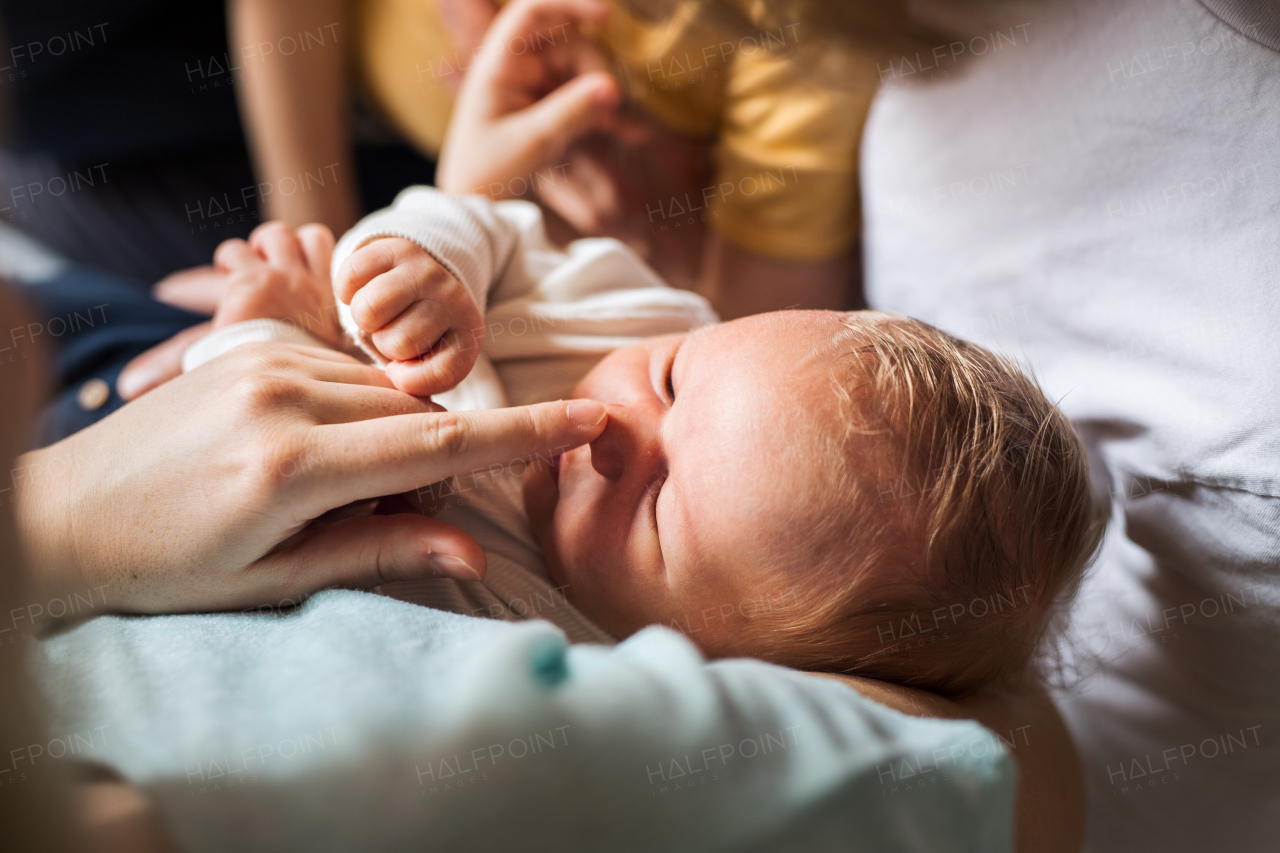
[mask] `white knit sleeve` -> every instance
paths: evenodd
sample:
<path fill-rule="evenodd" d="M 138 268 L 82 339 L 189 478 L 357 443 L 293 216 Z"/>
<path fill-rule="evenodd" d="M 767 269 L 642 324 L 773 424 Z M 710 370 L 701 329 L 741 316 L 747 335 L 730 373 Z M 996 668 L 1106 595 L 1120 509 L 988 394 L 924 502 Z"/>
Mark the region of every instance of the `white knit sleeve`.
<path fill-rule="evenodd" d="M 294 323 L 271 319 L 256 319 L 236 323 L 214 331 L 190 345 L 183 354 L 181 364 L 183 372 L 188 372 L 242 344 L 257 342 L 276 342 L 330 349 L 328 345 L 301 329 Z"/>
<path fill-rule="evenodd" d="M 495 204 L 480 196 L 454 197 L 430 187 L 412 187 L 401 192 L 392 206 L 365 217 L 338 242 L 332 261 L 332 273 L 335 283 L 340 266 L 353 252 L 377 238 L 400 237 L 419 245 L 463 285 L 473 297 L 483 314 L 491 286 L 501 275 L 510 259 L 518 238 L 517 228 L 495 213 Z M 337 300 L 340 321 L 349 336 L 379 364 L 385 364 L 366 334 L 355 325 L 348 306 Z"/>

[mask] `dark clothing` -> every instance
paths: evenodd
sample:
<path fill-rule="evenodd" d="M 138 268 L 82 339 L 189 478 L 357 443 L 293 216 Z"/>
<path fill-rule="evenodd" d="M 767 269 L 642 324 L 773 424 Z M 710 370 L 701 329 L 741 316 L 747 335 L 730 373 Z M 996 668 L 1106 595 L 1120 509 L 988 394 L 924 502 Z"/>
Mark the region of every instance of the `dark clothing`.
<path fill-rule="evenodd" d="M 39 314 L 40 322 L 27 329 L 28 338 L 42 334 L 55 352 L 56 396 L 38 420 L 32 447 L 49 445 L 100 420 L 124 404 L 114 387 L 122 368 L 135 356 L 206 318 L 152 300 L 143 283 L 74 266 L 48 281 L 20 286 Z M 104 381 L 111 392 L 106 402 L 97 408 L 85 409 L 76 397 L 85 383 L 95 378 Z"/>
<path fill-rule="evenodd" d="M 0 56 L 0 97 L 10 108 L 7 138 L 0 153 L 0 219 L 24 230 L 74 262 L 150 284 L 178 269 L 209 263 L 220 241 L 247 236 L 260 221 L 261 195 L 244 142 L 234 91 L 244 77 L 243 63 L 228 50 L 224 0 L 0 0 L 8 46 Z M 387 206 L 402 187 L 434 180 L 434 164 L 404 144 L 358 145 L 355 164 L 366 211 Z M 327 173 L 319 163 L 313 175 L 323 180 Z"/>
<path fill-rule="evenodd" d="M 4 152 L 0 154 L 0 218 L 26 231 L 72 261 L 150 283 L 175 270 L 208 262 L 221 239 L 247 235 L 257 223 L 256 199 L 235 217 L 209 215 L 209 198 L 255 186 L 229 73 L 213 74 L 225 62 L 227 46 L 224 0 L 0 0 L 7 46 L 0 56 L 0 80 L 10 112 Z"/>
<path fill-rule="evenodd" d="M 62 162 L 80 165 L 165 158 L 209 147 L 244 151 L 234 91 L 223 76 L 205 77 L 211 59 L 222 60 L 227 49 L 225 0 L 0 0 L 8 47 L 0 61 L 0 67 L 14 112 L 10 148 L 22 154 L 42 153 Z"/>

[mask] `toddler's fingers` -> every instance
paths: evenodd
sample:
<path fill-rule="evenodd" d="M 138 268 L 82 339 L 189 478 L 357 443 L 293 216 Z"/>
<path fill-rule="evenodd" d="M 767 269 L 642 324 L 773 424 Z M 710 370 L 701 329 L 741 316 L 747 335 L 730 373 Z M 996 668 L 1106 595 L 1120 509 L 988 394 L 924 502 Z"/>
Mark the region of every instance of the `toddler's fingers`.
<path fill-rule="evenodd" d="M 313 223 L 300 227 L 296 233 L 303 252 L 305 262 L 310 272 L 323 282 L 329 282 L 331 260 L 335 246 L 335 239 L 330 229 L 323 224 Z"/>
<path fill-rule="evenodd" d="M 257 227 L 250 235 L 249 245 L 271 265 L 281 268 L 289 268 L 303 265 L 304 261 L 302 250 L 297 236 L 292 227 L 282 221 L 273 221 Z"/>
<path fill-rule="evenodd" d="M 152 297 L 160 302 L 196 313 L 210 315 L 214 314 L 231 281 L 231 276 L 208 265 L 176 271 L 157 282 L 151 289 Z"/>
<path fill-rule="evenodd" d="M 460 334 L 447 334 L 436 349 L 419 359 L 389 362 L 386 367 L 386 375 L 399 390 L 415 396 L 427 396 L 438 394 L 457 386 L 470 372 L 474 366 L 480 350 L 474 345 L 471 333 L 464 332 Z"/>
<path fill-rule="evenodd" d="M 214 269 L 224 273 L 232 273 L 250 267 L 262 265 L 263 260 L 249 245 L 246 241 L 237 238 L 233 238 L 222 242 L 214 252 Z"/>
<path fill-rule="evenodd" d="M 583 74 L 564 84 L 536 103 L 510 118 L 510 132 L 523 140 L 530 150 L 535 151 L 540 162 L 559 156 L 570 144 L 589 130 L 606 121 L 614 115 L 621 98 L 617 82 L 606 72 L 598 71 Z"/>

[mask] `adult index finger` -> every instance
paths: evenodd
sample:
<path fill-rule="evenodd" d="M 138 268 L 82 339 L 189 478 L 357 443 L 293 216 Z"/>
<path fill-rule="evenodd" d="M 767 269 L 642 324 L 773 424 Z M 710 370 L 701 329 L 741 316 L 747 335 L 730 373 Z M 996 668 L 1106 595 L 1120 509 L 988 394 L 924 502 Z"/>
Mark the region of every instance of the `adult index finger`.
<path fill-rule="evenodd" d="M 315 426 L 308 453 L 309 490 L 335 506 L 370 497 L 404 492 L 457 475 L 476 475 L 486 471 L 496 473 L 507 466 L 539 456 L 550 458 L 597 438 L 606 424 L 606 406 L 595 400 L 580 399 L 481 411 L 399 415 L 350 423 Z"/>

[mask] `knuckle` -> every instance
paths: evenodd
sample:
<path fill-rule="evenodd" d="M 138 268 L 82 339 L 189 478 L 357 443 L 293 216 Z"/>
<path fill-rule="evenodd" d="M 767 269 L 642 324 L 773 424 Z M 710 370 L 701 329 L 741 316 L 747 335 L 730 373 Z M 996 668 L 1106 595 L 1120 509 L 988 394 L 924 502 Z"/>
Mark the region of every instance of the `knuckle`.
<path fill-rule="evenodd" d="M 282 408 L 296 401 L 301 390 L 299 384 L 291 379 L 273 372 L 279 365 L 279 353 L 266 345 L 261 345 L 262 349 L 258 353 L 250 352 L 242 353 L 249 361 L 249 367 L 259 366 L 264 369 L 238 376 L 233 382 L 230 391 L 234 405 L 239 411 L 256 412 Z M 251 345 L 246 345 L 241 349 L 248 349 Z"/>
<path fill-rule="evenodd" d="M 306 443 L 298 436 L 287 433 L 275 434 L 256 443 L 250 453 L 251 465 L 245 473 L 252 479 L 252 488 L 267 495 L 279 495 L 295 483 L 300 475 L 308 469 Z"/>
<path fill-rule="evenodd" d="M 444 413 L 432 418 L 428 421 L 424 439 L 428 451 L 441 456 L 447 461 L 456 460 L 465 454 L 470 444 L 470 436 L 464 422 L 454 414 Z"/>
<path fill-rule="evenodd" d="M 221 242 L 215 250 L 215 256 L 220 255 L 224 255 L 241 250 L 247 246 L 247 242 L 240 238 L 231 238 Z"/>
<path fill-rule="evenodd" d="M 422 346 L 422 342 L 417 340 L 405 330 L 397 328 L 389 331 L 385 336 L 388 342 L 389 351 L 395 351 L 395 359 L 407 361 L 419 358 L 429 348 L 430 344 L 425 347 Z"/>
<path fill-rule="evenodd" d="M 550 436 L 550 432 L 545 421 L 536 415 L 532 409 L 526 408 L 520 410 L 521 432 L 527 437 L 538 443 L 545 443 Z"/>
<path fill-rule="evenodd" d="M 425 257 L 430 257 L 421 246 L 411 240 L 399 237 L 385 239 L 386 247 L 392 250 L 397 260 L 405 261 Z"/>
<path fill-rule="evenodd" d="M 448 318 L 449 313 L 445 306 L 434 295 L 416 299 L 407 311 L 406 315 L 428 326 L 432 325 L 434 321 L 444 318 Z M 437 336 L 445 329 L 437 326 Z"/>
<path fill-rule="evenodd" d="M 402 238 L 383 238 L 371 242 L 360 250 L 363 262 L 380 270 L 384 270 L 394 266 L 397 260 L 397 243 Z"/>
<path fill-rule="evenodd" d="M 375 241 L 355 251 L 344 261 L 340 275 L 347 287 L 358 289 L 362 287 L 383 270 L 389 268 L 391 258 L 385 246 L 381 245 L 382 241 Z"/>
<path fill-rule="evenodd" d="M 319 223 L 306 223 L 295 230 L 300 240 L 327 242 L 331 242 L 333 239 L 332 231 L 326 225 Z"/>
<path fill-rule="evenodd" d="M 292 354 L 289 350 L 281 348 L 278 344 L 267 342 L 250 342 L 236 347 L 232 351 L 233 355 L 248 362 L 247 369 L 254 374 L 276 374 L 293 366 Z"/>

